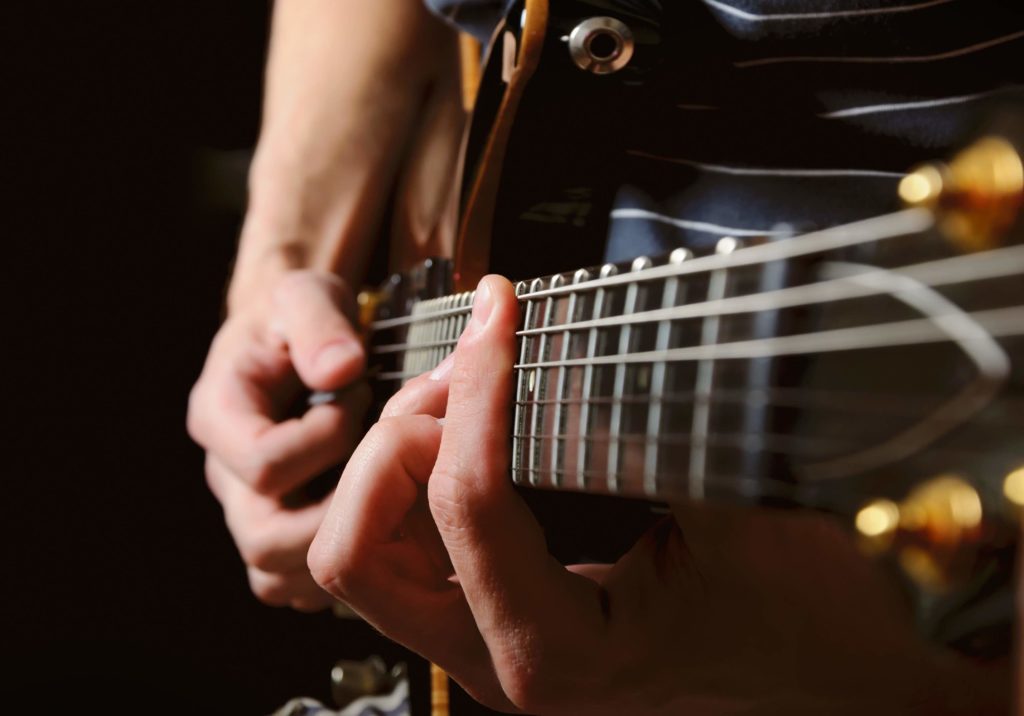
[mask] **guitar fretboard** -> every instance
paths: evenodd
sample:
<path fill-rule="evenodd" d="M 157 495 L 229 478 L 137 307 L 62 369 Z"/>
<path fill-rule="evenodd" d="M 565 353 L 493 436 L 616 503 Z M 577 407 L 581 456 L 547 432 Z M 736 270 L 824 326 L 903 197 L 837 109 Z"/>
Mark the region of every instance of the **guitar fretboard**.
<path fill-rule="evenodd" d="M 808 357 L 901 349 L 915 361 L 917 352 L 956 342 L 947 320 L 926 314 L 942 287 L 960 287 L 984 280 L 994 287 L 1016 282 L 1024 271 L 1024 246 L 1011 246 L 970 256 L 952 255 L 941 241 L 921 235 L 931 222 L 927 214 L 913 210 L 782 241 L 744 244 L 724 237 L 709 254 L 697 257 L 682 249 L 656 262 L 647 258 L 515 284 L 522 315 L 515 372 L 511 475 L 517 484 L 664 499 L 701 498 L 717 487 L 754 498 L 791 495 L 797 484 L 786 467 L 797 461 L 825 477 L 839 477 L 899 458 L 899 448 L 864 450 L 862 434 L 845 438 L 839 430 L 815 437 L 813 424 L 798 436 L 792 426 L 815 405 L 871 419 L 878 428 L 899 436 L 899 419 L 887 394 L 829 388 L 827 379 L 817 378 L 813 391 L 804 377 Z M 377 380 L 400 382 L 433 368 L 452 351 L 472 312 L 472 291 L 413 303 L 409 315 L 375 322 L 375 332 L 391 338 L 371 346 L 376 359 L 391 359 Z M 1017 287 L 1001 303 L 950 305 L 935 310 L 954 313 L 999 351 L 995 337 L 1024 334 L 1024 312 Z M 890 246 L 896 267 L 856 265 L 846 261 L 850 249 L 881 242 Z M 912 236 L 917 240 L 909 263 L 898 239 Z M 1007 378 L 993 374 L 985 379 L 994 386 Z M 944 384 L 934 389 L 939 397 L 950 391 Z M 925 412 L 930 398 L 918 396 Z"/>

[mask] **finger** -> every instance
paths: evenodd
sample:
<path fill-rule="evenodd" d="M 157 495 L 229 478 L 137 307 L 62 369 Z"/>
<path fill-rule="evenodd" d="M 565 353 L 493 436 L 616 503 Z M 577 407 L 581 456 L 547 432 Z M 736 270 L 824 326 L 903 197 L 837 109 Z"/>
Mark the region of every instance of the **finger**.
<path fill-rule="evenodd" d="M 496 660 L 518 662 L 537 645 L 529 642 L 543 633 L 545 655 L 556 658 L 560 649 L 570 660 L 574 654 L 593 652 L 585 637 L 600 633 L 604 621 L 601 589 L 593 581 L 567 571 L 549 555 L 541 528 L 512 487 L 508 477 L 509 414 L 518 312 L 512 285 L 498 277 L 486 277 L 478 288 L 472 320 L 456 351 L 442 442 L 428 490 L 431 510 L 476 620 Z"/>
<path fill-rule="evenodd" d="M 366 557 L 372 553 L 395 552 L 394 558 L 406 557 L 418 580 L 430 583 L 429 575 L 423 575 L 418 545 L 403 541 L 401 533 L 403 525 L 430 473 L 440 440 L 441 429 L 436 418 L 414 414 L 381 421 L 371 429 L 347 464 L 335 496 L 310 548 L 309 564 L 318 581 L 328 590 L 358 609 L 360 603 L 350 591 L 350 584 L 361 590 L 387 576 L 388 570 L 380 571 L 381 559 Z M 434 587 L 445 588 L 443 577 L 439 577 Z"/>
<path fill-rule="evenodd" d="M 288 572 L 299 570 L 308 571 L 306 564 L 306 552 L 329 506 L 327 499 L 298 508 L 284 508 L 278 500 L 256 493 L 231 473 L 214 457 L 208 456 L 206 469 L 208 485 L 224 509 L 225 521 L 243 560 L 247 565 L 265 572 Z"/>
<path fill-rule="evenodd" d="M 413 378 L 386 403 L 381 415 L 381 419 L 401 415 L 423 414 L 439 418 L 443 416 L 447 407 L 449 378 L 454 358 L 453 354 L 447 357 L 431 372 Z"/>
<path fill-rule="evenodd" d="M 343 282 L 339 278 L 307 271 L 300 271 L 289 275 L 275 291 L 275 319 L 288 345 L 294 367 L 304 384 L 316 390 L 333 390 L 352 382 L 363 372 L 365 365 L 365 353 L 359 337 L 345 314 L 344 307 L 352 302 L 351 295 Z"/>
<path fill-rule="evenodd" d="M 320 588 L 313 580 L 306 568 L 288 573 L 280 573 L 266 572 L 249 566 L 247 573 L 251 591 L 265 605 L 279 607 L 291 607 L 304 612 L 319 611 L 328 607 L 333 603 L 334 599 Z"/>
<path fill-rule="evenodd" d="M 309 550 L 309 566 L 316 581 L 332 595 L 345 602 L 386 635 L 446 667 L 455 675 L 471 676 L 479 682 L 477 670 L 490 661 L 458 585 L 451 583 L 440 538 L 424 539 L 423 523 L 410 531 L 410 516 L 415 512 L 421 491 L 430 474 L 442 432 L 437 420 L 427 415 L 393 417 L 374 426 L 350 459 L 330 509 Z"/>
<path fill-rule="evenodd" d="M 280 496 L 297 487 L 331 466 L 339 464 L 351 452 L 362 429 L 362 417 L 371 400 L 369 387 L 362 383 L 346 390 L 340 402 L 317 405 L 306 411 L 302 416 L 275 423 L 262 411 L 267 407 L 258 404 L 258 399 L 243 395 L 254 390 L 239 377 L 220 381 L 218 396 L 201 394 L 192 410 L 220 418 L 204 420 L 203 445 L 217 456 L 230 470 L 257 492 L 270 496 Z"/>

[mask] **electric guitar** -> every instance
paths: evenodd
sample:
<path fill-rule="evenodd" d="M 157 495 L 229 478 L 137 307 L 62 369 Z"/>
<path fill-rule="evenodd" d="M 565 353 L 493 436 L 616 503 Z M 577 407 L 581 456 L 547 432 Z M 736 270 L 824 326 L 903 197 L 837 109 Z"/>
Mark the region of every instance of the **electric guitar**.
<path fill-rule="evenodd" d="M 458 237 L 452 259 L 432 259 L 361 296 L 374 390 L 380 405 L 405 381 L 435 366 L 452 351 L 469 317 L 475 282 L 490 269 L 520 278 L 532 267 L 548 274 L 516 283 L 522 318 L 515 372 L 511 481 L 536 495 L 601 495 L 602 516 L 650 511 L 650 504 L 701 500 L 821 510 L 847 522 L 867 553 L 889 564 L 905 581 L 922 633 L 939 642 L 975 655 L 1007 652 L 1013 613 L 1013 569 L 1024 490 L 1024 204 L 1023 124 L 1016 113 L 997 113 L 982 139 L 949 163 L 914 169 L 899 185 L 905 209 L 850 224 L 782 237 L 720 237 L 712 249 L 695 253 L 684 249 L 618 264 L 600 264 L 597 253 L 606 232 L 610 192 L 601 183 L 608 166 L 593 137 L 615 129 L 615 117 L 601 117 L 603 130 L 572 125 L 584 137 L 533 184 L 515 149 L 539 131 L 537 121 L 551 92 L 530 82 L 538 67 L 589 73 L 588 83 L 617 72 L 641 72 L 630 59 L 657 51 L 652 29 L 607 17 L 576 18 L 574 27 L 550 26 L 547 2 L 532 0 L 514 10 L 496 36 L 466 143 Z M 574 186 L 588 187 L 580 196 L 585 212 L 561 206 L 558 221 L 538 221 L 535 209 Z M 582 99 L 574 105 L 573 117 L 619 93 L 628 91 L 619 83 L 600 100 Z M 561 252 L 543 252 L 557 239 Z"/>

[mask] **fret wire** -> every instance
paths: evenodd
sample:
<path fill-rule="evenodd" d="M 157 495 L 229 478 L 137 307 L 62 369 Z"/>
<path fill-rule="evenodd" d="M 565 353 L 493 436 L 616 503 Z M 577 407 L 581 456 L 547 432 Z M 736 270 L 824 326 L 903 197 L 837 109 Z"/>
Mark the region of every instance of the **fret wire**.
<path fill-rule="evenodd" d="M 453 343 L 446 348 L 446 357 L 454 351 L 458 341 L 467 326 L 469 318 L 468 315 L 461 315 L 452 316 L 452 329 L 450 337 Z M 461 299 L 458 302 L 458 307 L 465 307 L 471 304 L 472 294 L 463 292 Z"/>
<path fill-rule="evenodd" d="M 438 364 L 444 360 L 451 352 L 451 346 L 457 341 L 459 333 L 457 329 L 460 319 L 455 315 L 444 317 L 441 337 L 442 345 L 438 346 L 439 354 Z M 452 299 L 451 304 L 452 307 L 461 307 L 463 299 L 462 294 L 455 294 Z"/>
<path fill-rule="evenodd" d="M 537 408 L 528 404 L 529 381 L 529 373 L 525 371 L 518 371 L 517 378 L 517 395 L 524 404 L 515 408 L 515 424 L 520 432 L 525 432 L 529 411 Z M 526 447 L 530 442 L 521 438 L 513 437 L 513 469 L 522 469 L 528 454 Z M 536 322 L 536 303 L 528 300 L 525 307 L 523 323 L 524 327 L 531 327 Z M 531 343 L 537 338 L 525 338 L 521 339 L 520 351 L 521 361 L 528 360 Z M 516 287 L 517 294 L 526 286 L 521 281 Z M 540 280 L 536 278 L 535 283 Z"/>
<path fill-rule="evenodd" d="M 582 489 L 587 486 L 586 467 L 589 456 L 589 450 L 586 438 L 589 429 L 590 413 L 590 404 L 589 400 L 593 392 L 594 370 L 592 365 L 587 364 L 584 368 L 582 383 L 582 401 L 579 417 L 579 439 L 577 449 L 577 486 Z M 606 290 L 599 287 L 595 293 L 592 315 L 599 318 L 603 315 L 606 296 Z M 587 358 L 596 357 L 598 334 L 596 327 L 589 330 L 587 341 Z M 613 265 L 607 264 L 599 271 L 602 278 L 612 276 L 618 269 Z"/>
<path fill-rule="evenodd" d="M 441 344 L 437 346 L 437 365 L 446 358 L 449 352 L 449 346 L 456 338 L 454 334 L 454 330 L 457 320 L 457 316 L 447 316 L 441 320 L 441 330 L 439 340 Z M 452 307 L 458 307 L 461 302 L 461 296 L 455 293 L 451 298 L 449 305 Z"/>
<path fill-rule="evenodd" d="M 447 345 L 452 341 L 452 328 L 455 320 L 455 316 L 448 316 L 440 319 L 441 325 L 438 340 L 439 345 L 435 347 L 437 354 L 437 362 L 438 366 L 445 357 L 447 353 Z M 448 301 L 448 307 L 457 307 L 460 299 L 459 294 L 453 294 Z"/>
<path fill-rule="evenodd" d="M 410 344 L 415 344 L 418 338 L 418 334 L 422 325 L 419 321 L 411 324 L 406 332 L 406 341 Z M 415 358 L 407 352 L 402 357 L 402 366 L 401 373 L 414 373 L 416 367 L 414 363 Z M 417 304 L 412 307 L 411 314 L 411 318 L 416 318 L 418 313 L 422 308 Z"/>
<path fill-rule="evenodd" d="M 689 496 L 693 499 L 702 499 L 704 495 L 704 484 L 707 456 L 707 440 L 710 424 L 710 398 L 714 377 L 714 357 L 698 361 L 695 380 L 695 398 L 691 427 L 692 441 L 690 447 L 690 456 L 688 476 Z M 719 300 L 725 297 L 727 286 L 727 270 L 723 269 L 710 273 L 706 301 Z M 701 346 L 717 345 L 721 319 L 719 315 L 704 317 L 701 333 Z M 732 254 L 737 246 L 737 241 L 729 236 L 720 240 L 716 246 L 716 253 L 723 255 Z"/>
<path fill-rule="evenodd" d="M 453 315 L 442 318 L 438 320 L 437 345 L 433 350 L 434 359 L 433 363 L 435 368 L 443 360 L 445 353 L 443 344 L 449 340 L 448 334 L 451 327 L 451 323 L 454 319 Z M 458 300 L 458 295 L 452 295 L 446 299 L 446 306 L 450 307 L 454 307 Z"/>
<path fill-rule="evenodd" d="M 568 369 L 561 365 L 558 369 L 554 424 L 555 431 L 559 432 L 563 430 L 563 422 L 564 418 L 563 405 L 566 397 Z M 552 447 L 552 465 L 555 469 L 564 467 L 564 457 L 565 441 L 556 440 Z M 567 322 L 571 322 L 575 319 L 578 294 L 574 292 L 569 294 L 568 304 L 566 314 Z M 561 360 L 569 358 L 572 336 L 570 331 L 564 331 L 562 339 Z M 586 277 L 586 271 L 579 271 L 574 274 L 573 282 L 578 283 Z M 553 472 L 552 486 L 560 486 L 560 481 Z"/>
<path fill-rule="evenodd" d="M 462 333 L 467 320 L 460 315 L 453 315 L 448 320 L 450 321 L 448 333 L 446 337 L 448 343 L 444 348 L 444 357 L 446 358 L 454 351 L 454 347 Z M 456 307 L 461 308 L 465 307 L 468 294 L 464 292 L 460 296 L 456 302 Z"/>
<path fill-rule="evenodd" d="M 649 394 L 650 404 L 647 431 L 649 438 L 661 432 L 662 411 L 667 364 L 664 360 L 653 363 Z M 657 465 L 659 454 L 657 443 L 649 443 L 644 456 L 644 492 L 652 495 L 657 492 Z M 663 287 L 662 308 L 674 307 L 678 302 L 680 282 L 678 277 L 667 278 Z M 669 348 L 672 326 L 671 321 L 662 321 L 658 324 L 655 349 L 663 351 Z M 670 263 L 680 264 L 691 256 L 686 249 L 677 249 L 670 257 Z"/>
<path fill-rule="evenodd" d="M 908 209 L 902 211 L 766 244 L 744 248 L 726 260 L 721 256 L 705 256 L 679 266 L 664 265 L 646 270 L 637 279 L 644 281 L 711 271 L 726 266 L 730 268 L 753 265 L 815 253 L 822 253 L 836 249 L 923 232 L 933 225 L 931 213 L 923 209 Z M 579 285 L 579 290 L 590 290 L 627 283 L 626 274 L 603 276 Z M 371 331 L 383 330 L 434 317 L 403 316 L 375 321 L 370 324 Z M 520 295 L 519 300 L 524 301 L 568 292 L 566 287 L 534 291 Z M 449 309 L 453 312 L 468 312 L 472 309 Z"/>
<path fill-rule="evenodd" d="M 430 328 L 425 343 L 435 346 L 427 349 L 422 357 L 426 364 L 423 370 L 430 370 L 432 365 L 436 365 L 435 359 L 437 350 L 436 345 L 440 337 L 439 332 L 443 318 L 436 317 L 428 324 Z M 440 297 L 439 304 L 442 310 L 449 307 L 450 301 L 450 296 Z"/>
<path fill-rule="evenodd" d="M 470 318 L 470 314 L 456 316 L 457 325 L 456 334 L 455 336 L 456 340 L 461 337 L 462 333 L 467 329 Z M 469 307 L 471 311 L 475 292 L 468 292 L 463 295 L 462 305 L 465 307 Z M 454 347 L 452 349 L 454 352 Z"/>
<path fill-rule="evenodd" d="M 541 407 L 535 404 L 532 409 L 531 420 L 533 438 L 530 442 L 529 457 L 529 465 L 533 468 L 539 468 L 542 457 L 540 447 L 540 428 L 543 419 L 544 411 Z M 543 400 L 546 395 L 547 379 L 543 369 L 537 369 L 533 396 Z M 553 296 L 542 300 L 544 305 L 542 320 L 542 325 L 549 326 L 553 317 L 555 303 Z M 550 354 L 549 334 L 542 334 L 539 339 L 538 355 L 545 358 Z M 558 281 L 559 277 L 555 276 L 552 281 Z M 532 480 L 530 484 L 536 484 Z"/>
<path fill-rule="evenodd" d="M 623 402 L 614 399 L 625 392 L 626 364 L 616 364 L 613 382 L 613 401 L 611 407 L 609 426 L 609 439 L 607 459 L 607 484 L 609 491 L 614 493 L 618 490 L 617 477 L 620 454 L 618 436 L 621 431 Z M 623 313 L 627 315 L 635 312 L 641 289 L 638 281 L 627 284 Z M 620 329 L 618 351 L 620 355 L 628 353 L 632 334 L 631 325 L 627 324 Z M 641 271 L 649 267 L 649 259 L 636 259 L 632 267 L 633 271 Z"/>
<path fill-rule="evenodd" d="M 436 317 L 432 316 L 433 317 L 422 325 L 420 343 L 430 343 L 436 330 Z M 421 373 L 425 372 L 429 369 L 430 361 L 430 357 L 429 352 L 420 352 L 416 355 L 417 363 L 417 370 Z M 431 308 L 437 306 L 443 306 L 443 299 L 435 299 L 427 305 Z"/>
<path fill-rule="evenodd" d="M 425 343 L 431 342 L 431 338 L 436 328 L 436 317 L 433 317 L 422 325 L 421 337 L 420 342 Z M 417 370 L 421 373 L 426 372 L 429 367 L 430 358 L 429 353 L 422 352 L 417 354 Z M 443 305 L 443 300 L 439 299 L 434 299 L 428 306 L 433 307 Z"/>

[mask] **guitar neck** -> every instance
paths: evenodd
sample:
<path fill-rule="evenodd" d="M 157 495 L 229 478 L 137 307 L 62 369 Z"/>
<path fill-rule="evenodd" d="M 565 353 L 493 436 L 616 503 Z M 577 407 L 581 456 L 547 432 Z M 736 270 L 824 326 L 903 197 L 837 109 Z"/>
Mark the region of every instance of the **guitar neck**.
<path fill-rule="evenodd" d="M 900 346 L 911 364 L 936 361 L 950 341 L 949 327 L 927 314 L 939 288 L 984 282 L 997 293 L 1024 274 L 1024 247 L 1012 246 L 972 255 L 952 253 L 944 241 L 924 233 L 933 221 L 927 211 L 907 211 L 780 241 L 752 243 L 723 238 L 711 253 L 697 257 L 682 249 L 658 260 L 639 258 L 630 263 L 579 270 L 515 284 L 522 317 L 514 376 L 512 476 L 516 484 L 666 500 L 718 496 L 813 502 L 814 479 L 850 477 L 905 457 L 900 452 L 922 447 L 901 433 L 891 385 L 850 389 L 849 380 L 829 381 L 827 374 L 849 373 L 853 364 L 823 362 L 822 356 L 855 354 L 858 370 L 872 372 L 870 355 L 892 366 L 887 351 Z M 472 291 L 410 302 L 409 313 L 375 321 L 371 347 L 378 384 L 396 389 L 402 382 L 434 367 L 452 351 L 470 316 Z M 1012 285 L 1003 305 L 988 299 L 983 310 L 947 305 L 994 344 L 996 337 L 1024 333 L 1024 310 Z M 861 449 L 856 428 L 842 437 L 815 438 L 814 422 L 833 421 L 837 408 L 890 429 L 894 444 Z M 954 392 L 947 380 L 939 380 L 900 403 L 900 410 L 928 412 L 933 400 Z M 849 260 L 867 249 L 878 266 L 858 264 Z M 1008 376 L 997 371 L 986 378 L 991 388 L 1001 385 Z"/>

